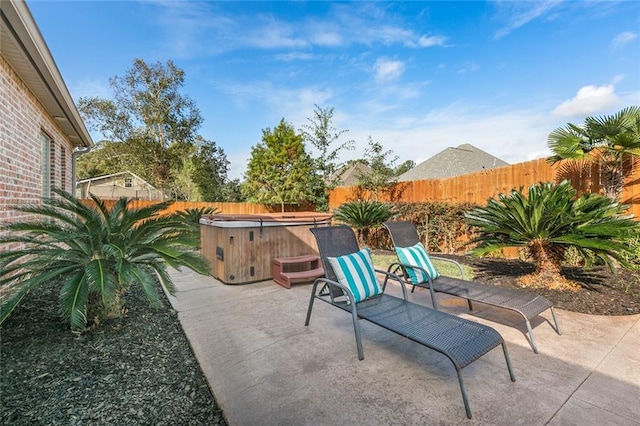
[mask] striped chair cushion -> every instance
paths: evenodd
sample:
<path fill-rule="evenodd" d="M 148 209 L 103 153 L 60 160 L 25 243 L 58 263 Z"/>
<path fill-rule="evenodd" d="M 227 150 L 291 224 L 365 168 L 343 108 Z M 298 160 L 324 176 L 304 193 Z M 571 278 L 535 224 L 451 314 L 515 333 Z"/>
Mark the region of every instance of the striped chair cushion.
<path fill-rule="evenodd" d="M 418 242 L 417 244 L 411 247 L 407 247 L 403 248 L 399 247 L 395 248 L 400 263 L 412 266 L 420 267 L 428 273 L 432 280 L 439 277 L 439 273 L 433 264 L 425 248 L 422 243 Z M 428 277 L 423 270 L 411 268 L 407 268 L 407 273 L 412 284 L 416 284 L 428 282 Z"/>
<path fill-rule="evenodd" d="M 329 257 L 327 258 L 331 266 L 334 271 L 339 283 L 348 286 L 354 295 L 354 304 L 383 292 L 376 277 L 370 252 L 367 247 L 355 253 L 339 257 Z"/>

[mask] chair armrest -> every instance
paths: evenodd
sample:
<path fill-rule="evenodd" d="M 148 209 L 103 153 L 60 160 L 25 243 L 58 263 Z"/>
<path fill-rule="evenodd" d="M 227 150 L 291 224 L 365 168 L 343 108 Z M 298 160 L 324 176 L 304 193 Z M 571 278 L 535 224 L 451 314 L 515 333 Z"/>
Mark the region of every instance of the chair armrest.
<path fill-rule="evenodd" d="M 466 280 L 464 270 L 461 264 L 455 260 L 442 257 L 434 256 L 430 256 L 431 259 L 434 259 L 454 264 L 459 269 L 462 280 Z"/>
<path fill-rule="evenodd" d="M 314 294 L 318 284 L 324 283 L 324 287 L 323 285 L 320 290 L 321 293 L 325 286 L 333 286 L 338 288 L 342 290 L 344 294 L 348 299 L 348 303 L 351 304 L 355 299 L 353 293 L 349 287 L 336 281 L 331 280 L 324 277 L 320 277 L 315 280 L 313 286 Z M 336 303 L 333 296 L 333 292 L 329 291 L 329 295 L 331 296 L 331 302 Z M 321 298 L 322 296 L 326 296 L 326 294 L 317 294 L 315 297 Z"/>
<path fill-rule="evenodd" d="M 389 278 L 393 279 L 400 283 L 403 294 L 404 300 L 408 300 L 408 295 L 405 282 L 401 277 L 396 274 L 391 272 L 388 269 L 387 271 L 379 269 L 374 269 L 376 273 L 379 273 L 385 275 L 385 277 L 382 288 L 384 293 L 386 289 L 386 285 Z"/>
<path fill-rule="evenodd" d="M 405 275 L 406 277 L 406 270 L 408 269 L 412 269 L 417 270 L 422 272 L 427 276 L 429 285 L 430 287 L 432 284 L 432 279 L 429 272 L 425 269 L 418 266 L 411 265 L 398 262 L 394 262 L 388 267 L 388 271 L 390 271 L 391 270 L 393 266 L 400 267 Z"/>

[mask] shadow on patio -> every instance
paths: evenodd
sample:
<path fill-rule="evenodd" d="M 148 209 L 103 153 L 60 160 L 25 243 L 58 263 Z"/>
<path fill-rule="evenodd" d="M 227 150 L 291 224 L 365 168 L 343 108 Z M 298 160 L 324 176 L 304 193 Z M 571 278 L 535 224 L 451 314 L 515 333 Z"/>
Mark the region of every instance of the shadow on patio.
<path fill-rule="evenodd" d="M 517 380 L 512 383 L 505 368 L 502 350 L 496 349 L 462 370 L 473 415 L 472 420 L 466 419 L 454 368 L 444 356 L 367 322 L 361 322 L 365 360 L 358 361 L 350 314 L 316 301 L 310 325 L 304 326 L 311 286 L 303 283 L 287 290 L 271 281 L 232 286 L 189 272 L 171 271 L 176 287 L 176 296 L 170 298 L 217 400 L 230 425 L 330 425 L 341 424 L 364 425 L 412 424 L 561 425 L 640 424 L 640 315 L 620 317 L 593 316 L 557 310 L 563 336 L 542 322 L 551 320 L 549 311 L 533 323 L 540 354 L 533 354 L 526 337 L 524 324 L 514 327 L 511 320 L 522 323 L 507 311 L 487 307 L 470 315 L 465 303 L 445 295 L 437 295 L 444 311 L 492 326 L 502 334 L 507 344 Z M 428 291 L 415 291 L 409 299 L 430 306 Z M 400 294 L 399 286 L 394 286 L 389 292 Z"/>

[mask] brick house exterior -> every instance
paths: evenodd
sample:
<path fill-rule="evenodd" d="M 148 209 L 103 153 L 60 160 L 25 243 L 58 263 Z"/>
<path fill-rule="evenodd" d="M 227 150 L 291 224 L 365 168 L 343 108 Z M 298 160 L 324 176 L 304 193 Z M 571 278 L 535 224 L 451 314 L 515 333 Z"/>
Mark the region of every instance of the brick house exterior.
<path fill-rule="evenodd" d="M 31 219 L 28 215 L 12 210 L 11 206 L 39 202 L 44 197 L 49 196 L 53 187 L 73 192 L 75 184 L 75 158 L 79 153 L 92 147 L 93 143 L 44 40 L 29 10 L 24 1 L 2 0 L 0 4 L 0 201 L 0 224 Z M 18 247 L 2 247 L 3 250 Z"/>

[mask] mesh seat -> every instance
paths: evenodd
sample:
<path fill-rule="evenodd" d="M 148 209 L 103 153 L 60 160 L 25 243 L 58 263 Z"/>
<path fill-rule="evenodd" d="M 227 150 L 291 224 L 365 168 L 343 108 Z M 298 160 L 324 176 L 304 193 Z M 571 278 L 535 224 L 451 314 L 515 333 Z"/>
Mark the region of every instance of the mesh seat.
<path fill-rule="evenodd" d="M 511 289 L 465 280 L 462 268 L 459 263 L 452 260 L 430 256 L 433 259 L 438 259 L 456 264 L 461 272 L 463 279 L 442 276 L 423 282 L 414 283 L 408 279 L 407 269 L 412 267 L 401 263 L 394 263 L 388 267 L 390 271 L 400 267 L 407 282 L 412 288 L 419 287 L 427 288 L 431 291 L 433 306 L 437 310 L 437 304 L 434 293 L 439 292 L 463 298 L 468 301 L 469 309 L 473 308 L 472 302 L 478 302 L 516 312 L 524 318 L 529 335 L 530 344 L 534 352 L 538 353 L 537 347 L 530 320 L 548 309 L 552 312 L 556 333 L 561 334 L 552 303 L 544 297 L 524 291 Z M 385 222 L 384 226 L 389 230 L 394 247 L 412 247 L 420 241 L 415 225 L 410 222 Z"/>
<path fill-rule="evenodd" d="M 360 360 L 364 359 L 359 323 L 360 319 L 368 321 L 442 354 L 452 362 L 456 371 L 467 417 L 472 417 L 461 373 L 462 369 L 498 346 L 502 347 L 511 381 L 515 381 L 506 346 L 502 336 L 493 328 L 464 319 L 418 304 L 408 301 L 406 287 L 403 281 L 396 275 L 382 271 L 386 277 L 398 280 L 402 288 L 403 294 L 401 298 L 384 293 L 387 281 L 382 285 L 383 293 L 353 304 L 354 297 L 349 288 L 337 281 L 336 276 L 327 258 L 342 256 L 357 252 L 359 248 L 353 230 L 347 226 L 322 227 L 310 229 L 316 239 L 326 276 L 315 281 L 313 285 L 306 318 L 305 326 L 309 325 L 314 302 L 318 299 L 351 313 L 356 341 L 357 351 Z"/>

